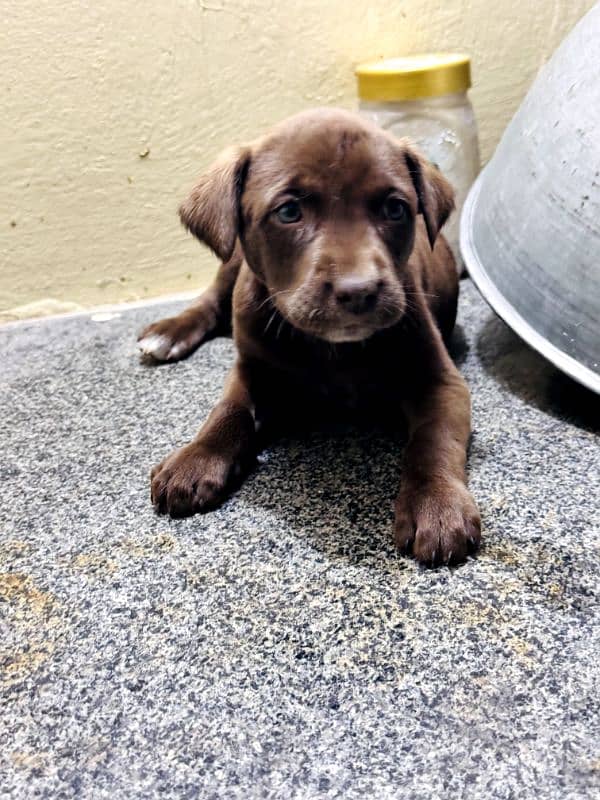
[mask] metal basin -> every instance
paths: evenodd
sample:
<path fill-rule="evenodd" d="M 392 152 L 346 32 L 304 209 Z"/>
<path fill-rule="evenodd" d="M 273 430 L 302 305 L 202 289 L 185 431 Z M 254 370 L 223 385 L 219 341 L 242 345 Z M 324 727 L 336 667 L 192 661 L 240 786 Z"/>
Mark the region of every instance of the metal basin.
<path fill-rule="evenodd" d="M 519 336 L 568 375 L 600 394 L 600 3 L 596 4 L 571 32 L 542 70 L 505 132 L 495 154 L 470 191 L 461 218 L 461 249 L 468 272 L 489 304 Z"/>

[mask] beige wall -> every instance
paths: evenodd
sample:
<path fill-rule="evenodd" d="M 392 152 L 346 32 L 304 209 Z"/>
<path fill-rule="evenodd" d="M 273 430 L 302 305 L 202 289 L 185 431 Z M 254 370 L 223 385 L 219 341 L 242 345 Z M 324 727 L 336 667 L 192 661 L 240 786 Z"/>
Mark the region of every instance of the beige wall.
<path fill-rule="evenodd" d="M 181 230 L 174 210 L 192 179 L 224 145 L 253 136 L 279 118 L 311 105 L 334 104 L 351 107 L 355 103 L 354 63 L 400 53 L 459 48 L 472 54 L 475 85 L 471 94 L 479 120 L 484 160 L 489 157 L 504 127 L 543 61 L 593 1 L 587 0 L 300 0 L 296 3 L 255 0 L 149 0 L 145 2 L 62 0 L 0 0 L 0 78 L 2 89 L 0 212 L 0 312 L 4 319 L 43 310 L 92 305 L 182 291 L 206 282 L 215 265 L 214 259 Z"/>

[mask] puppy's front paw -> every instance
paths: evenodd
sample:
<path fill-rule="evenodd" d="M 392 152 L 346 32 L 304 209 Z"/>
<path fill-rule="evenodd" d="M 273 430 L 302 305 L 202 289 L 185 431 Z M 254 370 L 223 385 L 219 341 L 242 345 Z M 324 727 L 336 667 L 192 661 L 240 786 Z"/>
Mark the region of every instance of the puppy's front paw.
<path fill-rule="evenodd" d="M 157 513 L 167 513 L 174 517 L 185 517 L 198 512 L 211 510 L 223 502 L 237 483 L 248 466 L 228 454 L 208 447 L 198 442 L 194 442 L 173 453 L 151 471 L 151 498 Z"/>
<path fill-rule="evenodd" d="M 189 355 L 203 343 L 214 331 L 217 325 L 217 316 L 213 309 L 208 308 L 196 311 L 192 314 L 185 312 L 178 316 L 166 318 L 153 323 L 145 328 L 138 337 L 138 348 L 146 359 L 161 362 L 170 362 L 180 360 Z"/>
<path fill-rule="evenodd" d="M 480 516 L 475 502 L 463 483 L 457 480 L 451 480 L 423 485 L 402 487 L 395 504 L 395 539 L 398 546 L 404 552 L 411 552 L 418 561 L 431 566 L 459 563 L 478 548 L 481 537 L 481 527 Z"/>

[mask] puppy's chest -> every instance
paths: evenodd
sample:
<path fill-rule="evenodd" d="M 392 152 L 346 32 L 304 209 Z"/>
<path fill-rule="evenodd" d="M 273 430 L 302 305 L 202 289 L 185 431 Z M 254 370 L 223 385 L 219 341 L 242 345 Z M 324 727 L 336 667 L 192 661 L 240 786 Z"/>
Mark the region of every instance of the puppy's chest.
<path fill-rule="evenodd" d="M 348 372 L 337 372 L 333 370 L 328 374 L 320 374 L 312 385 L 312 394 L 316 396 L 315 399 L 332 406 L 350 411 L 355 411 L 379 405 L 391 392 L 391 388 L 383 377 L 367 370 L 359 370 Z"/>
<path fill-rule="evenodd" d="M 313 342 L 305 343 L 298 339 L 287 342 L 276 342 L 276 348 L 263 351 L 261 360 L 268 366 L 266 374 L 269 398 L 283 397 L 294 405 L 325 406 L 334 409 L 353 411 L 396 405 L 403 390 L 403 380 L 399 377 L 404 374 L 395 344 L 388 336 L 379 346 L 345 346 L 333 348 L 328 345 L 315 346 Z"/>

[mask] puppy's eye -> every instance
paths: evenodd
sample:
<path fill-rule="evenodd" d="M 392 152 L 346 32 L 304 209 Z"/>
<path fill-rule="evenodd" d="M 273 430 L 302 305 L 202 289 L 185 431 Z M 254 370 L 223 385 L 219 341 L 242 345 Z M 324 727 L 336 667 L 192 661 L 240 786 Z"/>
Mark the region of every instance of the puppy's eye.
<path fill-rule="evenodd" d="M 390 221 L 397 222 L 404 221 L 407 215 L 405 202 L 399 198 L 391 196 L 384 201 L 382 208 L 382 214 L 385 219 Z"/>
<path fill-rule="evenodd" d="M 281 223 L 288 224 L 298 222 L 302 217 L 302 213 L 299 201 L 292 200 L 285 203 L 276 209 L 275 213 L 278 219 Z"/>

